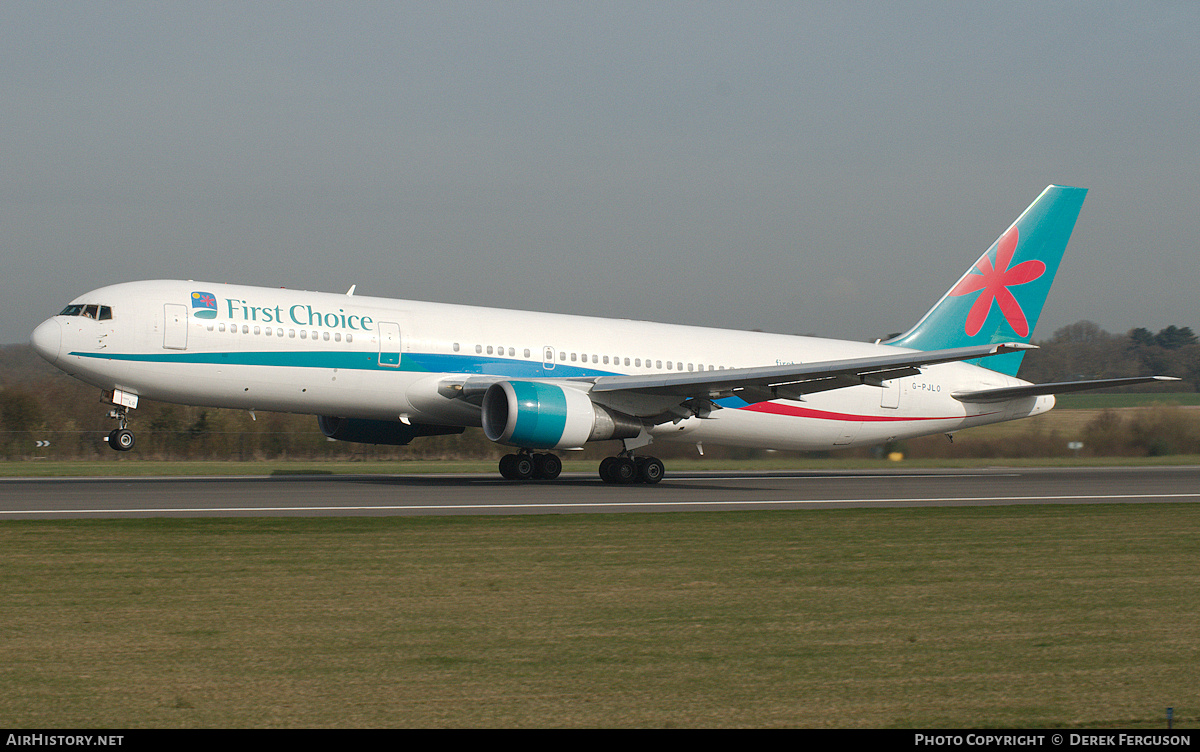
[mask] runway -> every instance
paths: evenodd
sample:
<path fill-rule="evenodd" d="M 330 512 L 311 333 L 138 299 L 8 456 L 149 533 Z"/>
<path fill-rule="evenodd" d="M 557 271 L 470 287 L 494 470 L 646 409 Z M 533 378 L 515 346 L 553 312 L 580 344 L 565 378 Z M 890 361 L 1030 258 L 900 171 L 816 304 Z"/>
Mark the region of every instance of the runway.
<path fill-rule="evenodd" d="M 302 475 L 197 477 L 0 479 L 0 520 L 158 517 L 484 515 L 657 512 L 1038 504 L 1169 503 L 1200 501 L 1200 467 L 1149 468 L 1004 468 L 920 470 L 677 473 L 655 486 L 615 486 L 604 484 L 594 474 L 567 474 L 553 482 L 508 482 L 493 474 L 445 475 Z"/>

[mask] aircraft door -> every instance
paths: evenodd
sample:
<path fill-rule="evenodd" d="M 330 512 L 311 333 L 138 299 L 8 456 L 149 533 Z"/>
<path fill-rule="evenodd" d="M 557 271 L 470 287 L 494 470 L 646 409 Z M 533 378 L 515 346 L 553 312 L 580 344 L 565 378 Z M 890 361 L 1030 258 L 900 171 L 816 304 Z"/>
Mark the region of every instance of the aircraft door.
<path fill-rule="evenodd" d="M 881 407 L 895 409 L 899 407 L 901 391 L 901 382 L 899 378 L 882 381 Z"/>
<path fill-rule="evenodd" d="M 833 442 L 835 446 L 842 446 L 851 444 L 855 440 L 862 425 L 862 421 L 848 421 L 850 422 L 840 423 L 839 426 L 837 437 Z"/>
<path fill-rule="evenodd" d="M 187 346 L 187 323 L 188 319 L 187 306 L 180 304 L 164 304 L 164 317 L 165 321 L 163 349 L 185 350 Z"/>
<path fill-rule="evenodd" d="M 548 372 L 553 370 L 555 366 L 555 348 L 546 345 L 543 349 L 543 371 Z"/>
<path fill-rule="evenodd" d="M 401 359 L 401 336 L 399 324 L 392 322 L 377 322 L 377 328 L 379 339 L 379 365 L 389 367 L 399 367 Z"/>

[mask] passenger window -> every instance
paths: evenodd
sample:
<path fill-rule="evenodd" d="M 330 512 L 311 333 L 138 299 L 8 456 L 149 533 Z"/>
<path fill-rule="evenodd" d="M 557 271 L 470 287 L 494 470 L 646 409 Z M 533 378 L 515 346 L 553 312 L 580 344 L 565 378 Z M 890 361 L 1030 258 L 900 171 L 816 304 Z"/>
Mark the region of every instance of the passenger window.
<path fill-rule="evenodd" d="M 330 337 L 330 332 L 326 331 L 322 333 L 322 339 L 325 341 L 329 341 Z"/>
<path fill-rule="evenodd" d="M 460 350 L 460 344 L 456 342 L 452 344 L 452 351 L 455 352 L 459 352 Z"/>
<path fill-rule="evenodd" d="M 531 357 L 531 353 L 529 349 L 527 347 L 523 352 L 523 357 L 527 359 Z"/>
<path fill-rule="evenodd" d="M 307 339 L 307 330 L 300 330 L 299 335 L 301 339 Z"/>
<path fill-rule="evenodd" d="M 339 342 L 341 341 L 341 334 L 342 333 L 338 332 L 334 334 L 334 341 Z"/>

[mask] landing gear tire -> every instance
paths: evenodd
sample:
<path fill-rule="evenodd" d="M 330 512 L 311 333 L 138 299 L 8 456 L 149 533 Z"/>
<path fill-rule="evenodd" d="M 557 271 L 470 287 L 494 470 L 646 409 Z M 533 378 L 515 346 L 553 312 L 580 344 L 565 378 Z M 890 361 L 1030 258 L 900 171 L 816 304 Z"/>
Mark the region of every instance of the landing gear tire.
<path fill-rule="evenodd" d="M 606 482 L 616 484 L 630 484 L 638 481 L 637 468 L 633 460 L 627 457 L 618 456 L 607 458 L 601 464 L 601 478 Z"/>
<path fill-rule="evenodd" d="M 509 480 L 528 480 L 534 477 L 535 467 L 534 460 L 528 453 L 504 455 L 499 462 L 499 469 L 502 476 Z"/>
<path fill-rule="evenodd" d="M 658 458 L 652 457 L 643 457 L 637 459 L 636 463 L 638 480 L 645 484 L 655 484 L 661 481 L 665 473 L 665 466 Z"/>
<path fill-rule="evenodd" d="M 534 470 L 533 477 L 538 479 L 553 480 L 559 476 L 562 470 L 562 462 L 560 458 L 553 454 L 547 453 L 533 455 Z"/>
<path fill-rule="evenodd" d="M 135 439 L 133 432 L 127 429 L 119 428 L 112 431 L 108 436 L 108 443 L 111 448 L 117 451 L 128 451 L 134 447 Z"/>
<path fill-rule="evenodd" d="M 609 477 L 609 470 L 617 458 L 615 457 L 607 457 L 600 462 L 599 469 L 599 475 L 602 480 L 607 483 L 613 482 Z"/>

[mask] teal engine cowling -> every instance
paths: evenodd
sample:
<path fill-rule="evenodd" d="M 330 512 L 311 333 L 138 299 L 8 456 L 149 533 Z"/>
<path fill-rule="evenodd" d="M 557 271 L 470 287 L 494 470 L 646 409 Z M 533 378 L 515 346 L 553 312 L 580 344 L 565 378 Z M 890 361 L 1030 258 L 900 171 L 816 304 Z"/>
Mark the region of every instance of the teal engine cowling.
<path fill-rule="evenodd" d="M 588 441 L 633 438 L 641 432 L 643 425 L 638 419 L 593 403 L 587 393 L 576 389 L 543 382 L 521 381 L 502 381 L 487 387 L 482 404 L 482 426 L 488 439 L 498 443 L 530 449 L 561 449 L 581 446 Z"/>

